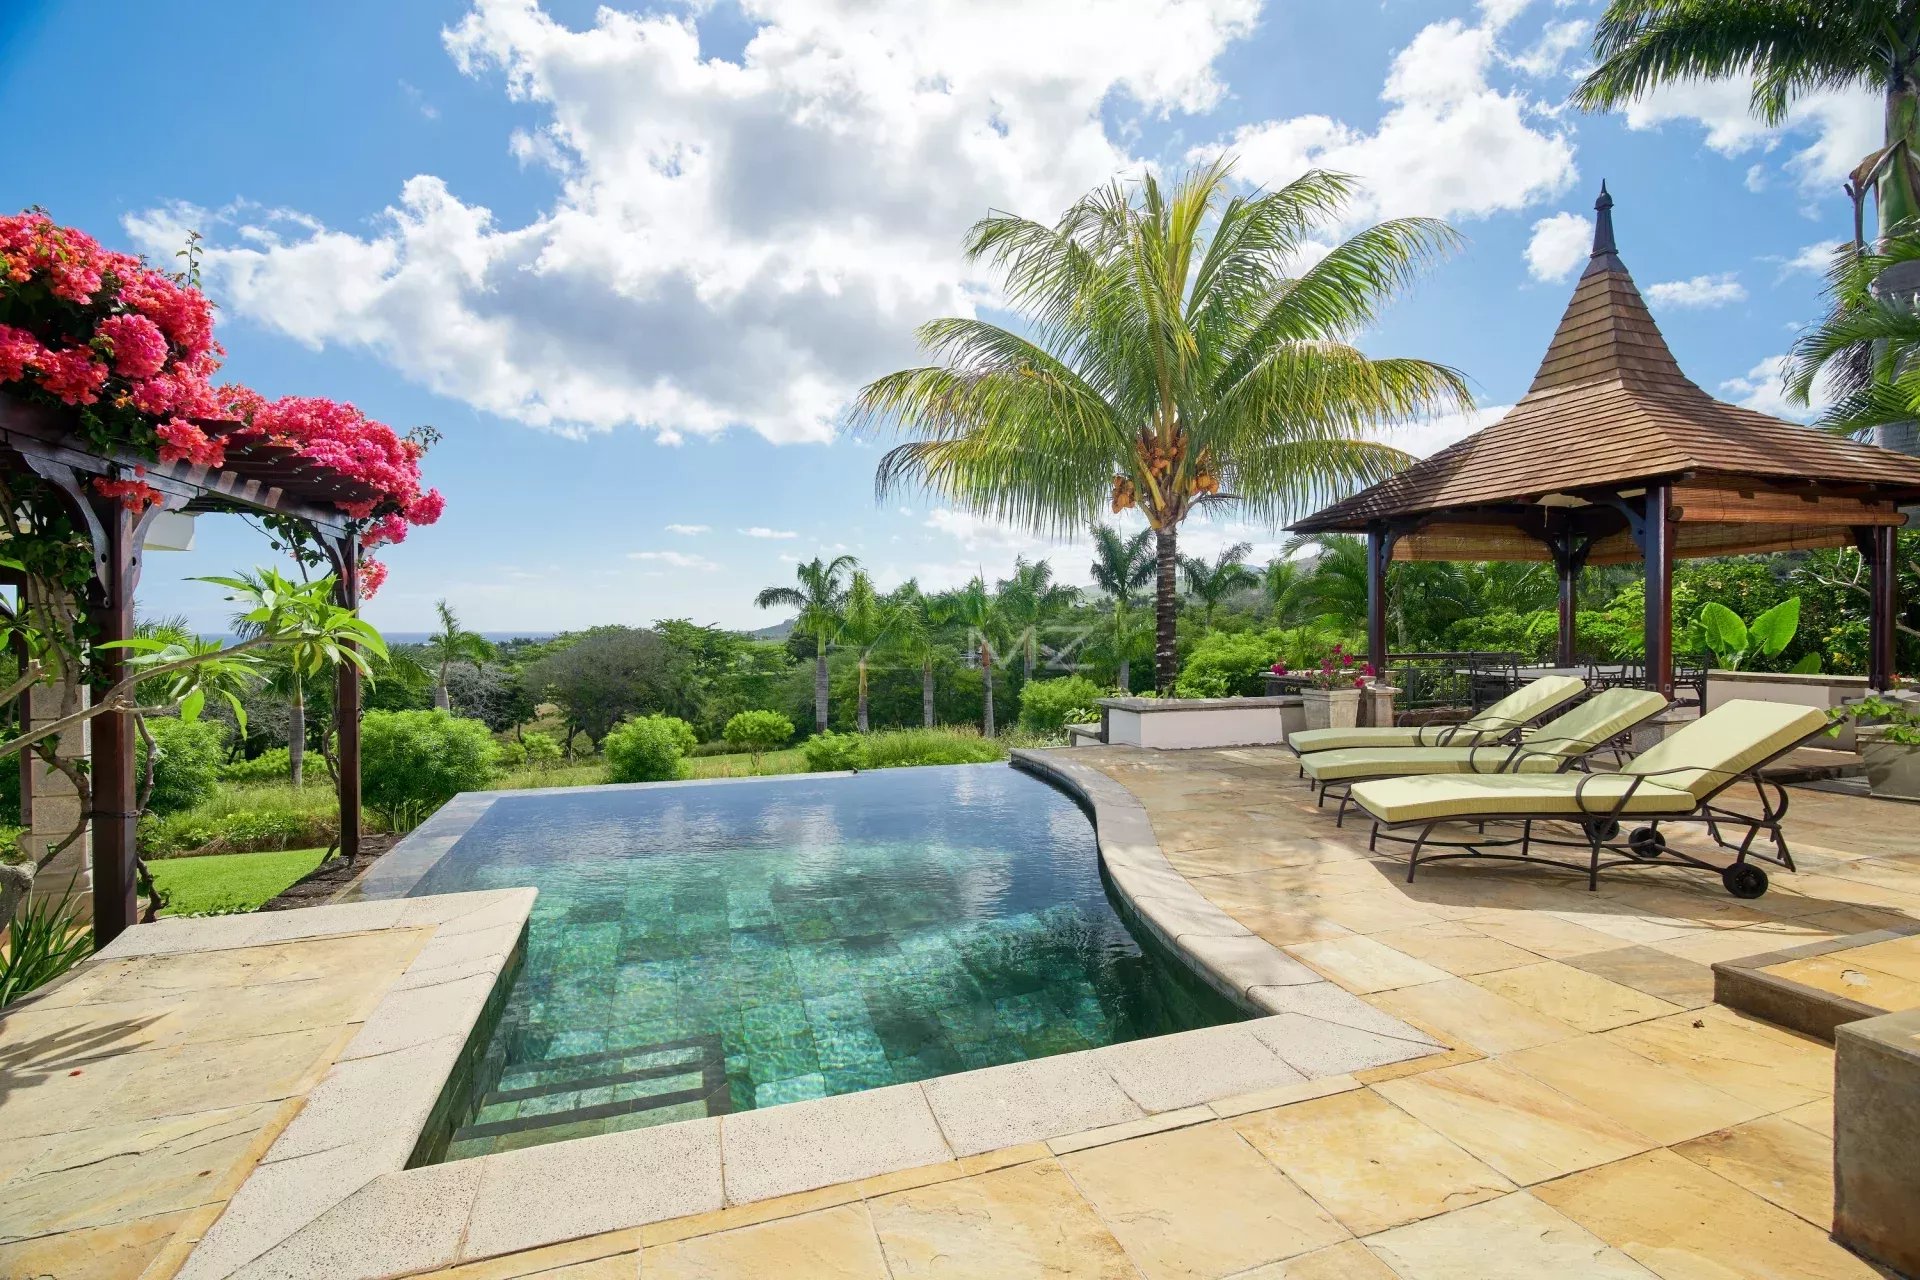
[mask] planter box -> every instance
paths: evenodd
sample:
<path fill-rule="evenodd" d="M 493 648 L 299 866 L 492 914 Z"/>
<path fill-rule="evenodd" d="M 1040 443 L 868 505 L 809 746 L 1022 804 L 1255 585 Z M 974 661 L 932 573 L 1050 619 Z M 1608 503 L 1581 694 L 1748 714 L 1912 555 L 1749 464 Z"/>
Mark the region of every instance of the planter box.
<path fill-rule="evenodd" d="M 1861 726 L 1857 734 L 1857 749 L 1865 765 L 1870 791 L 1874 796 L 1920 802 L 1920 745 L 1884 741 L 1875 726 Z"/>
<path fill-rule="evenodd" d="M 1710 711 L 1732 699 L 1748 699 L 1811 707 L 1824 711 L 1865 696 L 1868 692 L 1866 677 L 1824 674 L 1806 675 L 1713 670 L 1708 673 L 1704 711 Z M 1849 723 L 1835 737 L 1813 744 L 1849 752 L 1856 747 L 1854 728 Z"/>
<path fill-rule="evenodd" d="M 1272 744 L 1283 744 L 1288 734 L 1305 727 L 1300 696 L 1197 699 L 1106 698 L 1099 700 L 1107 744 L 1177 749 Z"/>
<path fill-rule="evenodd" d="M 1352 728 L 1359 724 L 1361 689 L 1322 690 L 1309 688 L 1302 691 L 1305 729 Z"/>

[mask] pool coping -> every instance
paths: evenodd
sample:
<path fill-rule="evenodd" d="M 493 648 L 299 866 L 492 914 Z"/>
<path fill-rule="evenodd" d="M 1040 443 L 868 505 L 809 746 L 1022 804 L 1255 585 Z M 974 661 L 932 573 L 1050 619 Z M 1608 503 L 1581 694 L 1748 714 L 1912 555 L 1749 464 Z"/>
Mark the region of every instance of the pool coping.
<path fill-rule="evenodd" d="M 518 954 L 537 893 L 532 888 L 354 902 L 255 916 L 172 922 L 132 929 L 104 955 L 114 958 L 222 949 L 340 933 L 434 925 L 435 933 L 186 1259 L 175 1280 L 384 1280 L 918 1168 L 993 1160 L 992 1152 L 1037 1142 L 1069 1151 L 1356 1087 L 1352 1072 L 1440 1052 L 1439 1043 L 1280 955 L 1187 889 L 1213 916 L 1179 894 L 1138 803 L 1121 787 L 1067 762 L 1044 761 L 1091 811 L 1108 873 L 1151 930 L 1216 985 L 1249 976 L 1242 1000 L 1269 1016 L 858 1092 L 416 1167 L 406 1167 L 446 1083 Z M 467 828 L 489 806 L 470 804 L 429 837 Z"/>

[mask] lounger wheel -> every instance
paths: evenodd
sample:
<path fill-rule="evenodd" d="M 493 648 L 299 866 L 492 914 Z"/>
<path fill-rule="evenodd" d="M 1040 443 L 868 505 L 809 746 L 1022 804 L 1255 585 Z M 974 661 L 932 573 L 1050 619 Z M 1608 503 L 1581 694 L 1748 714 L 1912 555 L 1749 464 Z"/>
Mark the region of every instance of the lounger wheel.
<path fill-rule="evenodd" d="M 1621 829 L 1618 820 L 1613 818 L 1606 818 L 1587 822 L 1584 826 L 1591 836 L 1603 843 L 1609 843 L 1617 840 Z"/>
<path fill-rule="evenodd" d="M 1632 831 L 1627 840 L 1628 849 L 1633 856 L 1645 859 L 1657 858 L 1665 847 L 1658 831 L 1652 827 L 1640 827 Z"/>
<path fill-rule="evenodd" d="M 1769 884 L 1768 877 L 1763 869 L 1750 863 L 1736 862 L 1725 868 L 1722 873 L 1723 884 L 1731 896 L 1743 899 L 1757 899 L 1766 892 Z"/>

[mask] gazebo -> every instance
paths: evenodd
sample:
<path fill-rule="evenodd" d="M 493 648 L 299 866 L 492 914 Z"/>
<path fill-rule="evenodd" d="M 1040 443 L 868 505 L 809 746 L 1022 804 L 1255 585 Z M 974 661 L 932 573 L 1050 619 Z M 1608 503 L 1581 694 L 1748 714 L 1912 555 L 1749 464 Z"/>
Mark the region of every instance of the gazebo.
<path fill-rule="evenodd" d="M 296 449 L 245 433 L 239 422 L 196 422 L 210 436 L 227 437 L 225 460 L 219 469 L 98 450 L 78 428 L 78 415 L 0 394 L 0 474 L 38 477 L 59 492 L 89 535 L 94 554 L 93 582 L 79 605 L 94 628 L 95 643 L 127 639 L 134 634 L 134 596 L 141 574 L 148 531 L 160 512 L 250 512 L 302 521 L 311 529 L 337 575 L 336 598 L 344 608 L 360 604 L 359 529 L 340 506 L 371 502 L 381 495 L 360 481 L 300 456 Z M 135 735 L 132 715 L 106 711 L 91 722 L 93 920 L 95 937 L 103 945 L 137 920 Z M 335 692 L 341 851 L 350 858 L 358 853 L 361 823 L 359 678 L 351 664 L 340 665 Z M 159 495 L 159 502 L 134 509 L 100 492 L 96 483 L 137 477 Z M 110 688 L 128 672 L 125 650 L 97 648 L 93 663 L 95 688 Z M 23 771 L 23 801 L 30 801 L 29 771 Z"/>
<path fill-rule="evenodd" d="M 1611 197 L 1601 185 L 1591 257 L 1527 394 L 1497 422 L 1395 475 L 1292 526 L 1294 531 L 1363 534 L 1367 538 L 1369 575 L 1368 648 L 1376 669 L 1386 666 L 1386 577 L 1390 561 L 1549 560 L 1558 571 L 1560 664 L 1574 663 L 1577 579 L 1585 564 L 1644 562 L 1646 573 L 1645 641 L 1647 685 L 1670 698 L 1674 690 L 1672 588 L 1674 559 L 1857 545 L 1870 574 L 1869 686 L 1883 690 L 1894 682 L 1896 599 L 1895 531 L 1907 522 L 1900 508 L 1920 499 L 1920 459 L 1840 438 L 1715 399 L 1684 376 L 1615 248 Z"/>

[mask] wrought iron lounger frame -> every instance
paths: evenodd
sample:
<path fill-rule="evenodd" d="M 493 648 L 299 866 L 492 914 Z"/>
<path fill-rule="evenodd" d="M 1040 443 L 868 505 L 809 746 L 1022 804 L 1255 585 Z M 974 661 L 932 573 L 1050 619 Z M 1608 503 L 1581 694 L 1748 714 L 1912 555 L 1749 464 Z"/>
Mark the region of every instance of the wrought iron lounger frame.
<path fill-rule="evenodd" d="M 1510 717 L 1503 717 L 1494 723 L 1474 726 L 1472 732 L 1477 735 L 1499 729 L 1499 736 L 1483 742 L 1475 742 L 1468 745 L 1494 747 L 1522 743 L 1521 735 L 1527 726 L 1534 724 L 1546 716 L 1563 709 L 1573 699 L 1568 699 L 1525 720 L 1515 721 Z M 1421 734 L 1428 728 L 1437 728 L 1443 731 L 1441 736 L 1432 741 L 1416 741 L 1414 745 L 1419 747 L 1456 745 L 1451 739 L 1469 726 L 1470 717 L 1461 721 L 1417 726 Z M 1296 758 L 1301 761 L 1298 778 L 1305 778 L 1304 756 L 1296 750 Z"/>
<path fill-rule="evenodd" d="M 1784 785 L 1759 776 L 1761 769 L 1827 732 L 1819 728 L 1736 773 L 1688 765 L 1641 774 L 1587 774 L 1575 787 L 1578 814 L 1554 815 L 1520 812 L 1461 815 L 1388 824 L 1375 819 L 1368 847 L 1374 853 L 1381 839 L 1411 844 L 1407 880 L 1411 884 L 1420 863 L 1475 858 L 1547 865 L 1587 873 L 1589 891 L 1596 890 L 1600 871 L 1617 867 L 1684 866 L 1717 873 L 1731 896 L 1746 899 L 1762 897 L 1768 887 L 1767 873 L 1748 858 L 1760 859 L 1789 871 L 1796 870 L 1781 827 L 1790 802 Z M 1671 774 L 1711 774 L 1726 773 L 1726 779 L 1700 799 L 1689 813 L 1626 815 L 1624 809 L 1643 781 Z M 1722 867 L 1667 845 L 1660 831 L 1661 823 L 1702 822 L 1714 843 L 1735 853 L 1733 863 Z M 1432 841 L 1432 830 L 1449 823 L 1476 824 L 1482 832 L 1489 822 L 1520 822 L 1521 836 L 1496 840 Z M 1753 781 L 1761 808 L 1758 816 L 1715 805 L 1714 800 L 1744 777 Z M 1633 781 L 1605 807 L 1587 808 L 1584 791 L 1596 778 L 1631 776 Z M 1533 823 L 1557 821 L 1578 825 L 1586 837 L 1581 840 L 1559 840 L 1533 835 Z M 1535 845 L 1589 850 L 1587 863 L 1531 856 Z M 1634 828 L 1624 843 L 1618 841 L 1623 816 L 1646 818 L 1646 825 Z M 1775 845 L 1775 857 L 1754 850 L 1752 846 L 1764 830 Z M 1721 836 L 1721 825 L 1746 827 L 1746 836 L 1736 844 Z M 1382 833 L 1420 826 L 1420 834 L 1412 839 Z M 1420 856 L 1423 847 L 1458 848 L 1461 852 Z M 1521 849 L 1517 854 L 1486 851 L 1516 845 Z M 1624 855 L 1603 862 L 1602 849 Z"/>

